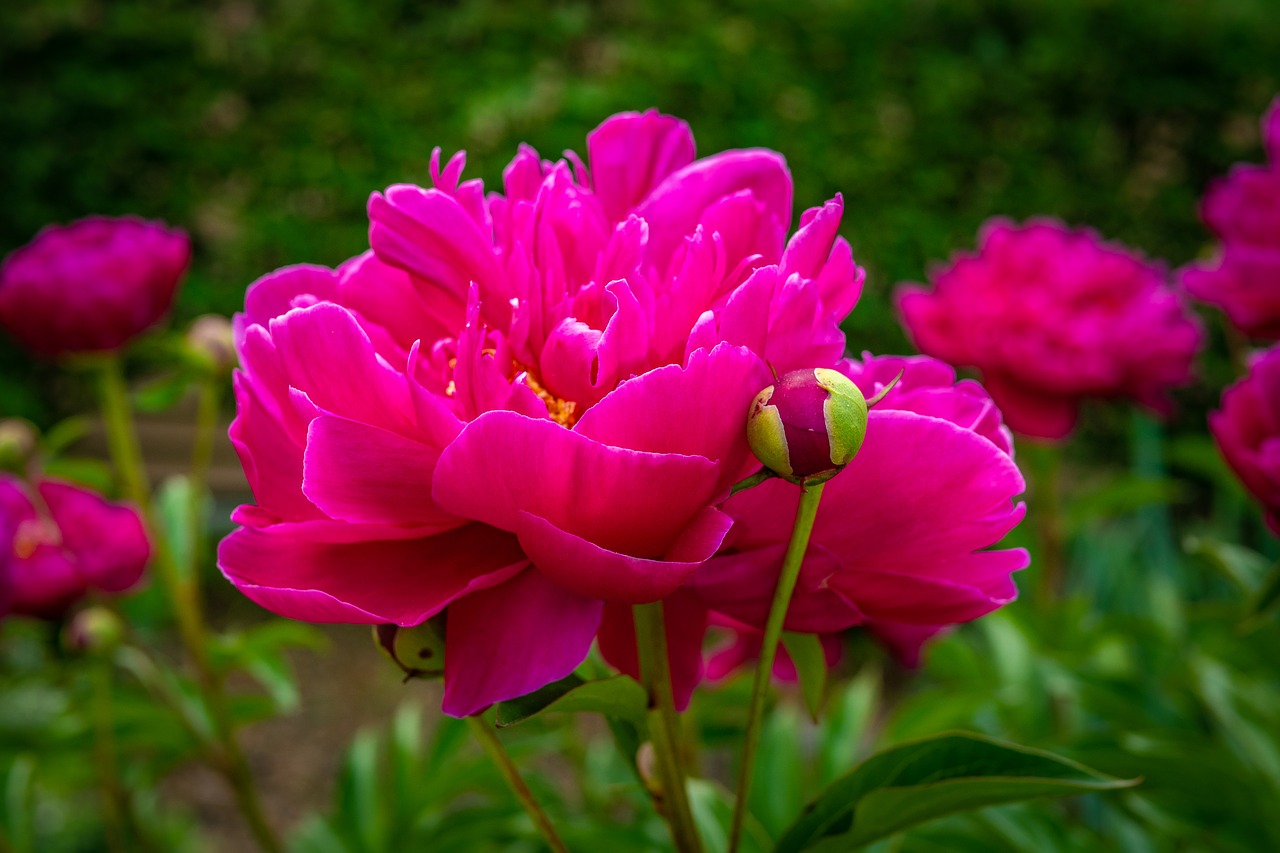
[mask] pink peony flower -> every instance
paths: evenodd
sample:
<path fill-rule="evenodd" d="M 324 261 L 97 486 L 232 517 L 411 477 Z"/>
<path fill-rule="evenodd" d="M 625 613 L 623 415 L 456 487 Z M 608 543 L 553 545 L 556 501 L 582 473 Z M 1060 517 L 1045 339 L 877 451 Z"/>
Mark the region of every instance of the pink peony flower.
<path fill-rule="evenodd" d="M 31 351 L 47 356 L 117 349 L 163 317 L 171 305 L 178 284 L 189 262 L 190 244 L 184 232 L 134 217 L 115 218 L 91 217 L 67 225 L 45 227 L 32 242 L 10 254 L 0 268 L 0 325 Z"/>
<path fill-rule="evenodd" d="M 7 560 L 9 604 L 12 613 L 48 619 L 60 618 L 69 606 L 92 590 L 114 593 L 125 591 L 139 582 L 150 556 L 150 545 L 140 516 L 132 507 L 107 501 L 94 492 L 57 480 L 43 479 L 33 488 L 11 475 L 0 475 L 0 527 L 11 531 L 2 562 Z"/>
<path fill-rule="evenodd" d="M 444 709 L 461 716 L 569 674 L 583 659 L 597 630 L 604 600 L 627 605 L 666 597 L 719 547 L 732 520 L 717 508 L 732 484 L 758 466 L 747 449 L 743 419 L 752 396 L 770 380 L 764 358 L 781 367 L 838 358 L 845 345 L 837 323 L 857 299 L 863 276 L 837 231 L 842 205 L 839 198 L 810 213 L 788 243 L 792 183 L 781 156 L 769 151 L 732 151 L 694 161 L 692 135 L 682 121 L 650 113 L 614 116 L 588 137 L 588 161 L 549 163 L 524 146 L 504 174 L 505 194 L 485 195 L 479 181 L 460 181 L 464 158 L 433 159 L 431 189 L 398 184 L 370 199 L 372 250 L 333 270 L 308 266 L 282 269 L 251 286 L 236 326 L 240 364 L 233 438 L 258 503 L 234 514 L 241 527 L 220 545 L 220 565 L 229 579 L 255 601 L 283 615 L 313 621 L 417 624 L 448 607 Z"/>
<path fill-rule="evenodd" d="M 1011 457 L 1011 440 L 990 397 L 971 379 L 956 383 L 953 369 L 928 357 L 873 357 L 864 354 L 864 361 L 844 361 L 840 366 L 869 399 L 902 372 L 901 380 L 870 412 L 865 443 L 849 465 L 825 486 L 812 537 L 785 623 L 786 630 L 825 634 L 864 624 L 873 630 L 903 626 L 892 639 L 899 639 L 908 625 L 920 644 L 943 626 L 973 620 L 1013 600 L 1017 593 L 1011 574 L 1029 564 L 1025 549 L 987 551 L 1021 520 L 1026 508 L 1013 499 L 1024 490 L 1024 481 Z M 677 701 L 682 708 L 703 675 L 703 639 L 707 626 L 724 617 L 763 630 L 799 499 L 799 489 L 779 479 L 734 495 L 722 506 L 735 522 L 718 555 L 706 562 L 668 602 L 677 612 L 668 636 Z M 627 611 L 608 604 L 600 648 L 611 664 L 634 675 L 634 645 Z"/>
<path fill-rule="evenodd" d="M 1274 346 L 1253 360 L 1248 375 L 1223 393 L 1221 409 L 1209 415 L 1209 425 L 1224 458 L 1249 491 L 1262 503 L 1270 529 L 1280 535 L 1280 346 Z"/>
<path fill-rule="evenodd" d="M 1190 265 L 1179 272 L 1183 286 L 1194 298 L 1216 305 L 1225 311 L 1231 322 L 1248 334 L 1259 338 L 1280 339 L 1280 100 L 1278 96 L 1262 120 L 1263 139 L 1271 162 L 1269 166 L 1236 165 L 1226 177 L 1212 182 L 1205 194 L 1201 207 L 1201 217 L 1222 243 L 1218 257 L 1209 262 Z"/>
<path fill-rule="evenodd" d="M 729 540 L 729 487 L 760 467 L 746 446 L 745 416 L 750 402 L 778 370 L 839 365 L 845 343 L 838 324 L 859 297 L 864 274 L 837 233 L 843 207 L 840 197 L 805 213 L 790 240 L 791 180 L 781 156 L 765 150 L 728 151 L 695 161 L 692 136 L 683 121 L 652 113 L 615 115 L 587 138 L 587 160 L 546 161 L 524 146 L 504 172 L 504 192 L 486 194 L 478 180 L 462 181 L 463 157 L 432 161 L 432 188 L 398 185 L 369 199 L 371 250 L 333 270 L 307 265 L 282 269 L 254 283 L 236 323 L 238 413 L 231 432 L 257 502 L 233 514 L 240 527 L 218 549 L 222 572 L 247 596 L 282 615 L 309 621 L 415 625 L 447 609 L 444 711 L 463 716 L 566 676 L 585 658 L 594 637 L 616 631 L 634 603 L 666 599 L 669 624 L 701 641 L 707 607 L 680 587 Z M 902 485 L 897 512 L 922 524 L 912 486 Z M 938 420 L 938 447 L 951 448 L 953 428 Z M 881 446 L 897 446 L 897 421 L 889 420 Z M 982 440 L 989 458 L 1003 471 L 1005 454 Z M 914 422 L 902 433 L 908 443 L 926 440 Z M 970 501 L 981 487 L 951 484 Z M 944 453 L 927 476 L 952 464 Z M 960 450 L 959 467 L 978 462 Z"/>
<path fill-rule="evenodd" d="M 1073 428 L 1081 399 L 1089 397 L 1131 397 L 1157 410 L 1166 409 L 1166 389 L 1189 380 L 1192 361 L 1202 337 L 1197 323 L 1166 285 L 1163 270 L 1119 245 L 1103 243 L 1091 230 L 1072 230 L 1055 221 L 1039 220 L 1020 227 L 1004 220 L 993 220 L 982 228 L 977 254 L 958 257 L 951 265 L 931 275 L 936 287 L 931 291 L 912 285 L 899 287 L 896 299 L 908 332 L 921 351 L 958 366 L 980 368 L 984 382 L 1013 431 L 1049 440 L 1065 437 Z"/>

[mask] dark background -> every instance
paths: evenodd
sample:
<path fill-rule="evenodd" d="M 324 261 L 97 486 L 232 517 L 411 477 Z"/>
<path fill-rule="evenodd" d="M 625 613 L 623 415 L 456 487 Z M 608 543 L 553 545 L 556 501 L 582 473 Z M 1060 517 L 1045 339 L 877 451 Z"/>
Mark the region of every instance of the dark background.
<path fill-rule="evenodd" d="M 279 265 L 304 261 L 334 264 L 366 247 L 364 204 L 370 192 L 397 181 L 425 182 L 431 147 L 469 151 L 468 173 L 492 187 L 522 139 L 552 158 L 567 147 L 583 152 L 585 134 L 611 112 L 655 106 L 690 121 L 703 154 L 731 147 L 767 146 L 785 153 L 795 176 L 797 212 L 842 191 L 847 203 L 844 231 L 869 274 L 867 295 L 848 323 L 852 350 L 906 351 L 886 298 L 895 281 L 922 279 L 929 265 L 971 245 L 986 217 L 1049 214 L 1096 229 L 1177 266 L 1212 249 L 1195 204 L 1206 182 L 1238 160 L 1260 160 L 1257 118 L 1280 87 L 1280 13 L 1274 0 L 1131 0 L 1127 2 L 780 0 L 729 3 L 676 0 L 583 3 L 302 0 L 177 3 L 152 0 L 51 0 L 0 7 L 0 188 L 0 253 L 24 244 L 44 225 L 95 213 L 159 217 L 192 232 L 196 256 L 176 310 L 178 319 L 239 309 L 247 283 Z M 78 404 L 73 392 L 0 342 L 5 410 L 46 423 Z"/>

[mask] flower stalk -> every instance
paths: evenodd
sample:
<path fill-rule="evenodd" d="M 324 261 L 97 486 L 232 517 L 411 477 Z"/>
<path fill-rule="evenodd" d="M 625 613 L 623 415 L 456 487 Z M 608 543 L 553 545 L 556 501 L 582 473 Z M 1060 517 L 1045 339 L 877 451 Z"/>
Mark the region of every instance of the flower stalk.
<path fill-rule="evenodd" d="M 503 777 L 534 823 L 540 834 L 554 853 L 569 853 L 567 848 L 556 832 L 547 814 L 543 810 L 520 775 L 518 769 L 493 728 L 481 716 L 470 716 L 465 719 L 477 739 L 498 768 Z"/>
<path fill-rule="evenodd" d="M 748 713 L 742 758 L 739 770 L 728 852 L 736 853 L 741 841 L 757 751 L 759 746 L 764 705 L 787 612 L 813 528 L 825 482 L 802 487 L 792 534 L 785 556 L 766 624 L 764 636 L 754 678 Z"/>
<path fill-rule="evenodd" d="M 700 853 L 702 846 L 688 799 L 679 733 L 680 723 L 675 707 L 668 654 L 662 601 L 633 605 L 638 655 L 643 685 L 649 696 L 648 720 L 663 799 L 663 809 L 678 853 Z"/>
<path fill-rule="evenodd" d="M 162 525 L 157 522 L 152 511 L 149 485 L 119 356 L 111 353 L 97 361 L 102 408 L 110 452 L 126 496 L 136 504 L 146 520 L 154 546 L 153 567 L 173 609 L 184 648 L 196 671 L 198 686 L 211 717 L 216 743 L 214 766 L 226 779 L 232 789 L 238 806 L 261 849 L 270 853 L 283 850 L 283 846 L 265 817 L 248 764 L 236 738 L 221 679 L 213 668 L 207 655 L 208 641 L 199 596 L 197 573 L 191 572 L 184 578 Z M 208 422 L 208 405 L 202 400 L 202 420 Z M 193 554 L 195 554 L 196 531 L 192 529 Z M 215 418 L 217 399 L 212 397 L 212 410 Z M 197 437 L 197 454 L 201 440 Z"/>

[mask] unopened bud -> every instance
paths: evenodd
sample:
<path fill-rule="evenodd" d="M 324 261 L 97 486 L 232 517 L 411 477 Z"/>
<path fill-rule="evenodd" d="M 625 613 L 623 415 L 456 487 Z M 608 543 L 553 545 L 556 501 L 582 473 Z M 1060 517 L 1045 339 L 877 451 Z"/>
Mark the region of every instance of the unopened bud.
<path fill-rule="evenodd" d="M 37 449 L 37 434 L 34 426 L 25 420 L 13 418 L 0 420 L 0 470 L 20 474 L 26 473 L 28 463 Z"/>
<path fill-rule="evenodd" d="M 92 606 L 84 609 L 75 614 L 65 629 L 65 644 L 71 651 L 88 655 L 102 655 L 111 653 L 120 645 L 124 638 L 124 625 L 118 616 L 110 610 L 99 606 Z"/>
<path fill-rule="evenodd" d="M 221 315 L 209 314 L 196 318 L 188 329 L 186 336 L 187 344 L 194 353 L 218 373 L 228 373 L 236 365 L 236 358 L 233 329 L 229 320 Z"/>
<path fill-rule="evenodd" d="M 801 485 L 816 485 L 833 477 L 856 455 L 864 439 L 868 417 L 868 405 L 862 393 L 852 381 L 836 370 L 818 368 L 791 371 L 760 392 L 753 401 L 748 416 L 748 439 L 752 451 L 765 466 L 788 481 Z"/>

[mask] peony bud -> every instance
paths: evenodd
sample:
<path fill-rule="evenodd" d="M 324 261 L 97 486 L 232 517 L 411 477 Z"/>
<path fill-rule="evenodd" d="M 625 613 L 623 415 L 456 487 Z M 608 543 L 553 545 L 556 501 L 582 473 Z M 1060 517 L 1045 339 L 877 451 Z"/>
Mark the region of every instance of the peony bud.
<path fill-rule="evenodd" d="M 832 478 L 856 455 L 864 439 L 868 417 L 868 404 L 860 390 L 852 381 L 836 370 L 818 368 L 791 371 L 760 392 L 753 401 L 748 416 L 748 438 L 752 451 L 767 468 L 790 482 L 802 485 L 814 485 Z"/>
<path fill-rule="evenodd" d="M 30 459 L 35 453 L 37 445 L 37 436 L 35 428 L 26 420 L 14 418 L 0 419 L 0 471 L 21 474 L 26 472 Z"/>
<path fill-rule="evenodd" d="M 90 217 L 65 226 L 50 226 L 41 231 L 32 242 L 10 254 L 0 266 L 0 325 L 28 349 L 45 356 L 116 350 L 165 316 L 190 259 L 190 244 L 184 232 L 134 217 L 114 218 Z"/>
<path fill-rule="evenodd" d="M 188 329 L 186 339 L 188 348 L 199 360 L 208 365 L 210 369 L 219 374 L 229 374 L 236 365 L 236 356 L 233 327 L 230 321 L 225 317 L 215 314 L 207 314 L 196 318 Z"/>
<path fill-rule="evenodd" d="M 108 654 L 115 650 L 123 641 L 125 632 L 123 623 L 117 615 L 109 609 L 99 606 L 93 606 L 80 611 L 71 620 L 64 631 L 64 644 L 71 651 L 82 654 L 91 655 Z"/>

